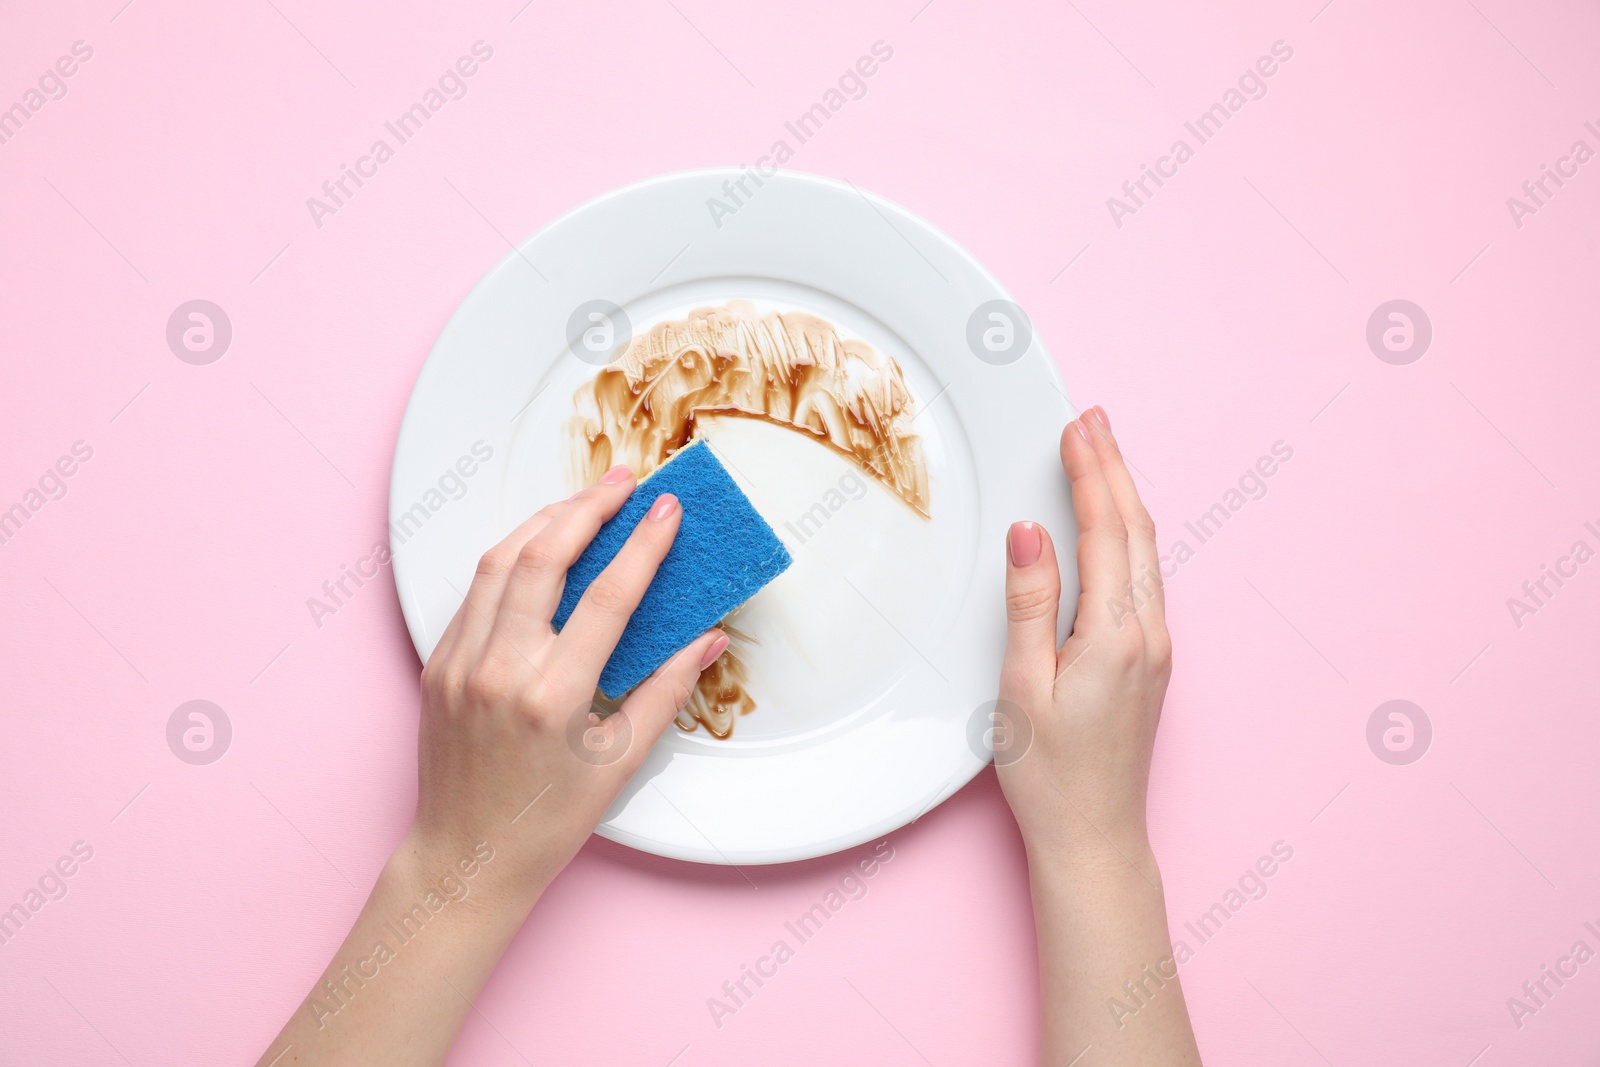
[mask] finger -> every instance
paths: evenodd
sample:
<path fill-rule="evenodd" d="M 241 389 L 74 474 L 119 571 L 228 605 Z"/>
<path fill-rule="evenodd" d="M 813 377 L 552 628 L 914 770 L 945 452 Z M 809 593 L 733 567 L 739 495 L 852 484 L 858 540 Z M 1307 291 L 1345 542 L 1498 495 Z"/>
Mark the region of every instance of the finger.
<path fill-rule="evenodd" d="M 619 552 L 585 590 L 558 638 L 557 646 L 580 670 L 591 669 L 597 679 L 675 538 L 682 518 L 682 506 L 673 494 L 661 494 L 638 523 Z"/>
<path fill-rule="evenodd" d="M 1123 590 L 1122 602 L 1126 611 L 1135 611 L 1148 633 L 1165 627 L 1164 594 L 1154 522 L 1143 504 L 1103 408 L 1097 406 L 1089 411 L 1085 420 L 1089 425 L 1092 441 L 1114 501 L 1129 536 L 1130 585 Z"/>
<path fill-rule="evenodd" d="M 560 601 L 569 568 L 593 540 L 602 525 L 623 506 L 636 485 L 631 469 L 620 465 L 609 470 L 598 483 L 583 490 L 559 506 L 548 525 L 539 534 L 521 546 L 508 575 L 495 618 L 496 633 L 521 650 L 527 643 L 546 640 L 551 634 L 551 620 Z"/>
<path fill-rule="evenodd" d="M 474 656 L 482 651 L 492 627 L 507 577 L 522 546 L 540 532 L 551 520 L 557 505 L 550 505 L 537 512 L 481 557 L 474 577 L 461 604 L 442 635 L 430 659 L 458 651 Z"/>
<path fill-rule="evenodd" d="M 1099 460 L 1081 418 L 1067 425 L 1061 437 L 1062 464 L 1071 483 L 1073 505 L 1079 528 L 1078 559 L 1081 589 L 1074 632 L 1094 632 L 1115 629 L 1118 619 L 1114 606 L 1124 584 L 1129 581 L 1128 533 L 1114 501 Z"/>
<path fill-rule="evenodd" d="M 1007 537 L 1006 599 L 1007 613 L 1007 640 L 1001 679 L 1001 698 L 1032 707 L 1035 694 L 1048 692 L 1054 676 L 1057 646 L 1057 624 L 1060 596 L 1060 574 L 1052 540 L 1042 526 L 1032 522 L 1014 522 Z"/>
<path fill-rule="evenodd" d="M 628 715 L 632 738 L 628 755 L 618 763 L 626 775 L 631 777 L 668 725 L 687 704 L 702 673 L 727 649 L 729 638 L 716 628 L 708 631 L 672 657 L 636 688 L 623 703 L 618 713 Z"/>

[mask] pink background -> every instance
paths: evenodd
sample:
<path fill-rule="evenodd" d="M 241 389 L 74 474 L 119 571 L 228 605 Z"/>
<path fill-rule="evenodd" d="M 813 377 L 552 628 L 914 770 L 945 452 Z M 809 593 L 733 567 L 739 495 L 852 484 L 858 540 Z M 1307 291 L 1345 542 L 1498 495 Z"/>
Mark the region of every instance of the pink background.
<path fill-rule="evenodd" d="M 1505 1002 L 1600 921 L 1593 700 L 1600 564 L 1589 564 L 1519 629 L 1505 602 L 1600 521 L 1593 308 L 1600 263 L 1600 160 L 1518 228 L 1505 201 L 1600 121 L 1593 4 L 1464 0 L 1035 5 L 723 2 L 386 4 L 99 2 L 8 6 L 0 41 L 0 107 L 10 104 L 79 39 L 95 54 L 0 152 L 1 508 L 14 504 L 79 439 L 95 454 L 0 552 L 5 741 L 0 759 L 0 908 L 15 903 L 79 839 L 95 855 L 0 953 L 0 1060 L 7 1064 L 249 1064 L 265 1047 L 340 939 L 411 812 L 418 669 L 387 572 L 318 630 L 304 603 L 382 535 L 390 459 L 404 400 L 433 340 L 468 289 L 517 241 L 596 194 L 662 171 L 752 161 L 879 39 L 894 57 L 790 164 L 872 189 L 924 216 L 977 254 L 1029 311 L 1080 404 L 1104 403 L 1137 467 L 1165 549 L 1279 439 L 1295 456 L 1168 584 L 1178 660 L 1152 774 L 1152 821 L 1177 936 L 1280 839 L 1295 855 L 1189 964 L 1183 982 L 1209 1063 L 1285 1064 L 1570 1064 L 1599 1050 L 1600 962 L 1591 962 L 1518 1030 Z M 542 902 L 469 1018 L 452 1062 L 463 1064 L 1029 1063 L 1039 1002 L 1019 838 L 989 772 L 892 840 L 896 858 L 749 1005 L 717 1030 L 705 1006 L 860 854 L 748 872 L 677 864 L 595 840 Z M 495 57 L 339 214 L 314 227 L 304 203 L 479 38 Z M 1115 227 L 1105 203 L 1279 39 L 1294 59 L 1138 212 Z M 1418 302 L 1434 324 L 1432 349 L 1409 367 L 1380 363 L 1363 339 L 1368 315 L 1393 297 Z M 1395 697 L 1416 701 L 1433 722 L 1432 749 L 1408 767 L 1381 763 L 1364 740 L 1371 711 Z M 190 767 L 166 747 L 168 714 L 195 697 L 222 705 L 236 733 L 221 762 Z M 172 309 L 200 297 L 226 308 L 235 338 L 219 363 L 180 363 L 163 338 Z"/>

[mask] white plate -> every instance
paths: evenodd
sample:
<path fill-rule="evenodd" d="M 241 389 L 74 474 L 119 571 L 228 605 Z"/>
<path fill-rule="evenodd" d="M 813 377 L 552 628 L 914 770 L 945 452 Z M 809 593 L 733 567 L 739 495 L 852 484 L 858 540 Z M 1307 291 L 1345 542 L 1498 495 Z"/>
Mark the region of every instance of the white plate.
<path fill-rule="evenodd" d="M 635 333 L 692 307 L 745 299 L 763 308 L 810 310 L 898 361 L 916 401 L 916 423 L 930 470 L 930 519 L 924 519 L 870 478 L 846 479 L 845 501 L 820 528 L 791 524 L 855 469 L 833 452 L 792 432 L 751 420 L 715 419 L 704 431 L 757 507 L 788 545 L 796 564 L 743 608 L 735 623 L 761 641 L 745 653 L 758 710 L 740 718 L 730 741 L 670 729 L 598 828 L 602 836 L 649 852 L 699 862 L 750 864 L 808 859 L 868 841 L 908 823 L 959 789 L 986 764 L 984 704 L 994 701 L 1004 642 L 1004 543 L 1010 521 L 1043 521 L 1055 536 L 1063 574 L 1061 633 L 1069 629 L 1078 590 L 1069 494 L 1056 457 L 1059 432 L 1074 413 L 1042 343 L 1021 325 L 1009 360 L 968 343 L 970 319 L 989 326 L 987 302 L 1007 299 L 996 280 L 947 236 L 894 204 L 832 180 L 788 172 L 746 186 L 734 213 L 712 217 L 711 198 L 733 205 L 725 186 L 750 172 L 717 169 L 663 176 L 607 194 L 555 221 L 499 264 L 464 301 L 441 335 L 417 380 L 399 433 L 391 484 L 390 516 L 396 583 L 410 633 L 424 661 L 457 608 L 481 554 L 541 505 L 571 493 L 561 432 L 576 388 L 598 369 L 568 348 L 567 321 L 581 303 L 603 298 L 625 309 Z"/>

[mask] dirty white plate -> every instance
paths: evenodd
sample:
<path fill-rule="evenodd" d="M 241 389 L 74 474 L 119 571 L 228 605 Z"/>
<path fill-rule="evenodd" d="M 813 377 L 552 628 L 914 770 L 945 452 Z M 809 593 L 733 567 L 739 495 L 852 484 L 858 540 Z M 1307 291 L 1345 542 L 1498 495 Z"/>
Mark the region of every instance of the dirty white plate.
<path fill-rule="evenodd" d="M 602 836 L 649 852 L 704 863 L 757 864 L 813 858 L 871 840 L 916 819 L 969 781 L 988 760 L 987 705 L 994 700 L 1003 649 L 1005 533 L 1014 519 L 1041 520 L 1056 537 L 1063 576 L 1062 634 L 1069 628 L 1078 589 L 1069 494 L 1056 457 L 1059 431 L 1075 414 L 1043 344 L 994 278 L 953 240 L 898 206 L 844 183 L 785 171 L 756 184 L 747 171 L 717 169 L 667 175 L 609 193 L 556 220 L 502 261 L 468 296 L 442 333 L 415 384 L 399 435 L 391 480 L 390 532 L 399 599 L 418 654 L 426 660 L 469 585 L 480 554 L 543 504 L 571 493 L 562 433 L 575 389 L 598 368 L 569 347 L 569 319 L 597 299 L 622 308 L 634 334 L 694 307 L 744 298 L 759 308 L 815 312 L 900 363 L 916 402 L 916 424 L 930 471 L 930 519 L 925 519 L 829 449 L 790 431 L 752 420 L 711 419 L 703 429 L 753 502 L 789 547 L 795 564 L 742 609 L 734 624 L 760 642 L 744 651 L 757 710 L 739 719 L 729 741 L 671 728 L 598 828 Z"/>

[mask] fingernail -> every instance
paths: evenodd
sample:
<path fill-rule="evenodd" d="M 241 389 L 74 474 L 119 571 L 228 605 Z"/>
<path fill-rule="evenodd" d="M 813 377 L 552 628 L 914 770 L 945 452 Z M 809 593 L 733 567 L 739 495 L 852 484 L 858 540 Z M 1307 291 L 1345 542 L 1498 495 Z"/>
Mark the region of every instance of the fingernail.
<path fill-rule="evenodd" d="M 720 634 L 707 649 L 702 658 L 699 669 L 704 671 L 725 651 L 729 644 L 729 637 L 725 634 Z"/>
<path fill-rule="evenodd" d="M 606 472 L 599 481 L 603 484 L 615 484 L 627 480 L 633 475 L 630 467 L 624 464 L 615 466 Z"/>
<path fill-rule="evenodd" d="M 1098 405 L 1090 409 L 1094 417 L 1099 424 L 1108 431 L 1110 430 L 1109 420 L 1103 408 Z"/>
<path fill-rule="evenodd" d="M 1075 426 L 1081 438 L 1087 443 L 1092 443 L 1085 421 L 1084 417 L 1080 416 L 1072 425 Z"/>
<path fill-rule="evenodd" d="M 1010 553 L 1013 565 L 1020 567 L 1032 565 L 1040 558 L 1042 541 L 1038 527 L 1034 522 L 1015 522 L 1010 528 L 1008 539 Z"/>
<path fill-rule="evenodd" d="M 671 515 L 678 506 L 678 500 L 673 494 L 662 494 L 653 503 L 646 516 L 650 521 L 661 522 Z"/>

